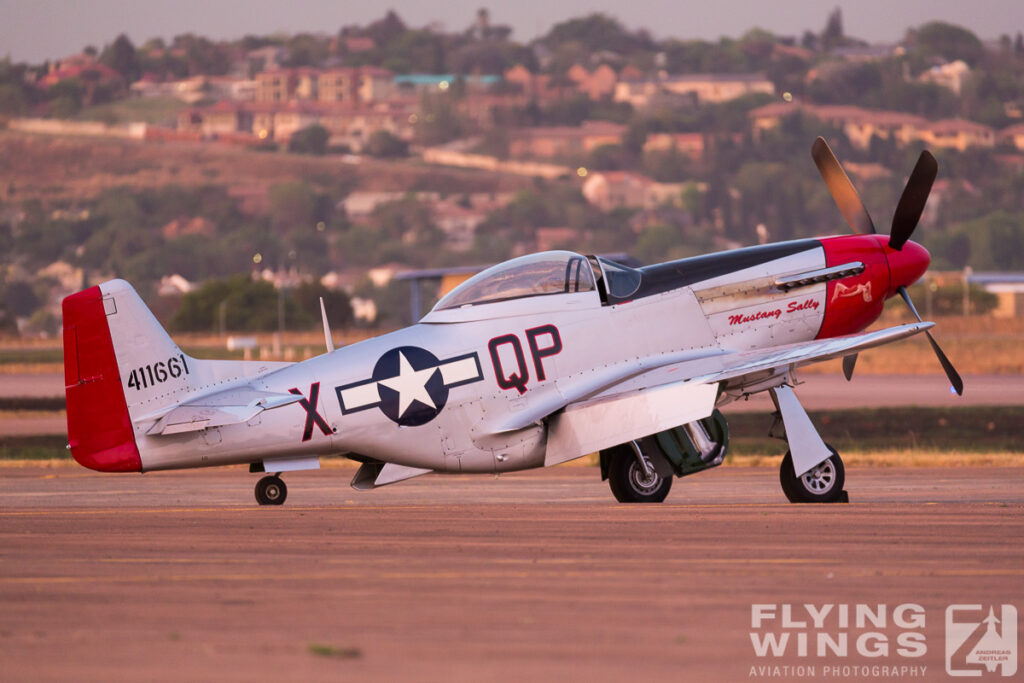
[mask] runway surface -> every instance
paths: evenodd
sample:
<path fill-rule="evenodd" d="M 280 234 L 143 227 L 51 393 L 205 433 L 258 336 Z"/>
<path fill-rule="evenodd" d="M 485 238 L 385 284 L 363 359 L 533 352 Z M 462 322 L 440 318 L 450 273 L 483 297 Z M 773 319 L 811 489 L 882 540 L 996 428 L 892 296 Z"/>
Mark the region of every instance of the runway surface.
<path fill-rule="evenodd" d="M 849 469 L 850 505 L 796 506 L 784 503 L 773 468 L 726 468 L 677 481 L 665 505 L 616 505 L 594 468 L 562 468 L 497 477 L 428 476 L 364 494 L 347 488 L 353 470 L 289 473 L 289 500 L 283 508 L 260 508 L 251 501 L 256 476 L 239 469 L 107 476 L 63 467 L 0 469 L 0 639 L 4 680 L 382 680 L 477 681 L 542 680 L 750 680 L 752 666 L 815 664 L 818 681 L 826 664 L 919 666 L 918 681 L 943 678 L 944 609 L 951 603 L 1015 604 L 1024 616 L 1024 469 Z M 750 639 L 752 603 L 921 605 L 926 612 L 924 657 L 867 659 L 853 652 L 846 658 L 756 657 Z M 890 622 L 878 630 L 894 639 L 899 630 Z"/>

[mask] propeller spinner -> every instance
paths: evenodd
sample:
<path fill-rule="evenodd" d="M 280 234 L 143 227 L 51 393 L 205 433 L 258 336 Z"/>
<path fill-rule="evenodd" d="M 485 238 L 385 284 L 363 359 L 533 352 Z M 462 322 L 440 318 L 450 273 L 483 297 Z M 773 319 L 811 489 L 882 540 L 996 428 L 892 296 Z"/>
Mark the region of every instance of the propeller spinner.
<path fill-rule="evenodd" d="M 895 286 L 892 293 L 899 293 L 917 320 L 922 321 L 906 288 L 922 274 L 930 259 L 925 249 L 916 243 L 909 241 L 920 220 L 938 169 L 937 161 L 929 151 L 922 151 L 904 189 L 894 214 L 890 231 L 888 247 L 896 253 L 886 251 Z M 820 173 L 841 213 L 854 232 L 860 234 L 876 234 L 877 230 L 858 192 L 825 140 L 818 136 L 812 147 L 812 156 Z M 956 394 L 963 395 L 963 380 L 929 331 L 924 331 Z M 844 358 L 843 369 L 847 380 L 851 379 L 856 361 L 856 354 Z M 904 251 L 909 242 L 910 247 Z"/>

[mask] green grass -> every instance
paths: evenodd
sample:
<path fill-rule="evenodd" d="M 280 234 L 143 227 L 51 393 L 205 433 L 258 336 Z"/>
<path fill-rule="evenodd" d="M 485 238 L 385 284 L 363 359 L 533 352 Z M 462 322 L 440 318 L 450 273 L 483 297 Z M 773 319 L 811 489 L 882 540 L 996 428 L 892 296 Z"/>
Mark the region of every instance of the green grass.
<path fill-rule="evenodd" d="M 71 452 L 66 448 L 67 442 L 65 436 L 55 435 L 47 435 L 45 436 L 14 436 L 0 437 L 0 460 L 38 460 L 71 459 Z"/>
<path fill-rule="evenodd" d="M 55 412 L 64 411 L 66 406 L 64 396 L 44 397 L 34 397 L 0 397 L 0 412 L 7 411 L 34 411 Z"/>
<path fill-rule="evenodd" d="M 1024 453 L 1024 407 L 969 406 L 948 408 L 914 407 L 819 411 L 809 413 L 823 438 L 840 452 L 906 451 L 944 452 L 949 451 L 980 453 L 995 452 Z M 758 413 L 727 414 L 730 433 L 730 452 L 737 456 L 783 453 L 787 450 L 785 442 L 766 436 L 772 420 L 770 415 Z"/>
<path fill-rule="evenodd" d="M 79 120 L 98 121 L 110 124 L 121 124 L 133 122 L 141 122 L 156 124 L 176 120 L 178 112 L 189 106 L 175 97 L 163 96 L 159 97 L 137 98 L 134 97 L 87 108 L 77 114 Z"/>
<path fill-rule="evenodd" d="M 307 648 L 310 653 L 317 656 L 344 659 L 357 659 L 362 657 L 362 651 L 358 648 L 353 647 L 345 648 L 341 648 L 329 645 L 318 643 L 310 643 Z"/>
<path fill-rule="evenodd" d="M 28 364 L 51 363 L 63 363 L 63 347 L 52 347 L 50 348 L 0 348 L 0 364 Z"/>

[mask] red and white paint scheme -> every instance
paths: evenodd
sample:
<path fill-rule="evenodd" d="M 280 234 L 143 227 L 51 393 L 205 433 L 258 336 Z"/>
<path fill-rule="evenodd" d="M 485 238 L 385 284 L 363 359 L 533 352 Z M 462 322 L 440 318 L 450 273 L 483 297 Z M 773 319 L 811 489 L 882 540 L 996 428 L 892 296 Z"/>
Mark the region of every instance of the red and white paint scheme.
<path fill-rule="evenodd" d="M 190 357 L 174 343 L 128 283 L 115 279 L 64 299 L 64 334 L 69 446 L 77 462 L 107 472 L 137 472 L 246 463 L 255 472 L 268 472 L 255 487 L 260 504 L 282 504 L 287 492 L 281 472 L 319 467 L 319 457 L 344 456 L 362 463 L 351 485 L 367 490 L 427 473 L 494 473 L 554 465 L 589 453 L 600 452 L 601 470 L 620 502 L 655 502 L 665 499 L 673 479 L 720 465 L 728 447 L 728 427 L 717 406 L 753 393 L 770 391 L 790 446 L 779 475 L 789 500 L 820 503 L 845 497 L 841 456 L 824 443 L 793 392 L 795 369 L 806 364 L 841 356 L 849 379 L 857 352 L 928 330 L 934 323 L 918 322 L 869 332 L 886 299 L 905 292 L 929 267 L 928 252 L 910 240 L 934 177 L 934 160 L 926 152 L 912 175 L 889 236 L 862 234 L 770 244 L 638 268 L 568 251 L 543 252 L 501 263 L 460 284 L 414 326 L 335 350 L 324 318 L 327 354 L 298 363 L 201 360 Z M 818 139 L 813 154 L 839 206 L 853 227 L 869 226 L 870 220 L 824 141 Z M 953 386 L 962 392 L 959 376 L 931 340 Z"/>

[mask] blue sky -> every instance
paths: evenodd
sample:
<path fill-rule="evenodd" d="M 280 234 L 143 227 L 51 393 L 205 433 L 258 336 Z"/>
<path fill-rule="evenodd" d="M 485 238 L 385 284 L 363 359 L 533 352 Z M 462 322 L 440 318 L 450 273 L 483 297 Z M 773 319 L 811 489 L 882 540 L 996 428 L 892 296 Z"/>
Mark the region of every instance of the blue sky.
<path fill-rule="evenodd" d="M 188 31 L 216 38 L 237 38 L 248 33 L 259 34 L 307 31 L 333 33 L 344 24 L 362 24 L 380 17 L 390 6 L 413 27 L 439 20 L 449 31 L 468 27 L 479 7 L 488 7 L 493 23 L 512 25 L 515 38 L 524 42 L 547 30 L 553 23 L 595 11 L 607 12 L 632 28 L 648 28 L 655 37 L 714 38 L 724 35 L 737 37 L 756 25 L 782 35 L 799 35 L 806 29 L 821 30 L 832 7 L 842 7 L 846 33 L 876 42 L 896 41 L 907 28 L 936 18 L 965 26 L 984 39 L 1024 30 L 1024 0 L 709 0 L 702 2 L 671 0 L 517 0 L 503 4 L 479 0 L 393 0 L 383 3 L 313 0 L 161 0 L 0 0 L 0 55 L 19 61 L 36 62 L 73 53 L 90 44 L 100 47 L 124 31 L 136 44 L 156 35 L 166 39 Z"/>

